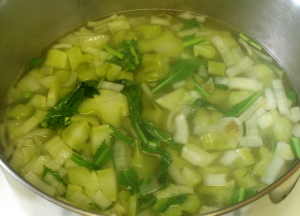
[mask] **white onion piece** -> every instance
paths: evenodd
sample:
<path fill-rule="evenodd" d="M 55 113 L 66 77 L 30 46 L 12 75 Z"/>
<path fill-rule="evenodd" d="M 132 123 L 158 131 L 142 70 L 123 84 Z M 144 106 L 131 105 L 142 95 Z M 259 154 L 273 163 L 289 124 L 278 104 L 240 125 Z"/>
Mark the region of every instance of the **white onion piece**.
<path fill-rule="evenodd" d="M 228 186 L 232 185 L 232 182 L 227 182 L 226 177 L 227 179 L 227 175 L 225 173 L 221 173 L 219 174 L 206 174 L 204 177 L 204 184 L 210 186 Z"/>
<path fill-rule="evenodd" d="M 266 113 L 266 110 L 262 107 L 258 108 L 247 120 L 248 122 L 248 120 L 253 121 L 257 120 L 258 118 Z"/>
<path fill-rule="evenodd" d="M 160 25 L 166 26 L 170 26 L 170 23 L 171 25 L 170 19 L 162 17 L 155 16 L 151 16 L 150 21 L 151 24 Z"/>
<path fill-rule="evenodd" d="M 281 157 L 286 160 L 294 160 L 295 158 L 294 154 L 290 145 L 290 144 L 287 143 L 282 141 L 279 141 L 276 146 L 275 153 L 277 155 Z"/>
<path fill-rule="evenodd" d="M 285 161 L 282 157 L 278 156 L 275 156 L 268 167 L 266 171 L 262 177 L 260 181 L 268 185 L 273 183 L 277 178 L 280 173 L 281 170 L 285 162 Z"/>
<path fill-rule="evenodd" d="M 300 124 L 296 124 L 292 126 L 291 133 L 293 136 L 299 138 L 300 136 Z"/>
<path fill-rule="evenodd" d="M 174 142 L 175 141 L 184 144 L 188 143 L 189 133 L 189 129 L 186 117 L 186 115 L 182 113 L 177 116 L 176 116 L 174 120 L 175 126 L 175 131 L 173 135 Z"/>
<path fill-rule="evenodd" d="M 300 108 L 298 107 L 294 107 L 290 108 L 290 113 L 285 116 L 287 118 L 293 122 L 296 123 L 300 120 Z"/>
<path fill-rule="evenodd" d="M 238 117 L 240 120 L 240 121 L 244 122 L 247 118 L 259 108 L 261 107 L 265 100 L 264 97 L 260 96 L 262 97 L 260 97 L 253 103 Z"/>
<path fill-rule="evenodd" d="M 216 35 L 211 38 L 211 40 L 212 42 L 218 50 L 222 57 L 226 66 L 229 66 L 227 67 L 234 65 L 236 62 L 234 57 L 229 49 L 223 40 L 219 35 Z"/>
<path fill-rule="evenodd" d="M 280 79 L 275 79 L 277 80 L 272 80 L 272 84 L 275 96 L 277 103 L 277 104 L 280 114 L 284 115 L 289 113 L 289 106 L 288 102 L 283 85 Z"/>
<path fill-rule="evenodd" d="M 122 90 L 123 90 L 124 86 L 125 85 L 114 83 L 115 82 L 103 81 L 99 83 L 98 88 L 101 89 L 105 89 L 114 91 L 119 92 Z"/>
<path fill-rule="evenodd" d="M 193 18 L 196 18 L 198 22 L 205 22 L 205 18 L 207 18 L 203 15 L 194 15 L 189 13 L 183 12 L 185 13 L 181 13 L 177 16 L 185 20 L 189 20 Z"/>
<path fill-rule="evenodd" d="M 266 88 L 264 94 L 266 99 L 266 103 L 265 106 L 266 110 L 271 110 L 276 109 L 277 105 L 275 98 L 275 96 L 273 90 L 270 88 Z"/>
<path fill-rule="evenodd" d="M 255 63 L 247 56 L 245 57 L 236 64 L 235 65 L 230 67 L 226 69 L 226 73 L 229 77 L 233 77 L 238 75 L 239 74 L 243 72 L 252 66 Z"/>
<path fill-rule="evenodd" d="M 220 163 L 221 163 L 226 166 L 230 166 L 239 156 L 240 155 L 236 152 L 237 151 L 231 150 L 227 152 L 222 156 L 221 160 L 220 158 Z"/>
<path fill-rule="evenodd" d="M 266 113 L 261 116 L 257 119 L 257 124 L 259 128 L 263 130 L 268 128 L 273 125 L 274 121 L 274 119 L 271 113 L 269 112 L 267 113 Z"/>

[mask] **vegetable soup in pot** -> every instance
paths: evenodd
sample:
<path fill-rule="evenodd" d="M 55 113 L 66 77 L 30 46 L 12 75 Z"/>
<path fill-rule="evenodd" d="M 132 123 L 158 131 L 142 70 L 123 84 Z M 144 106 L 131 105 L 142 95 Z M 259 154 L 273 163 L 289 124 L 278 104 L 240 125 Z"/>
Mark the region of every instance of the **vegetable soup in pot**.
<path fill-rule="evenodd" d="M 176 11 L 145 10 L 127 13 L 113 14 L 98 20 L 90 21 L 80 28 L 61 37 L 41 54 L 30 61 L 24 74 L 10 90 L 6 102 L 2 128 L 5 132 L 4 155 L 11 167 L 32 184 L 46 193 L 74 206 L 106 215 L 151 216 L 197 215 L 230 206 L 250 197 L 274 182 L 292 166 L 300 156 L 300 112 L 297 93 L 293 90 L 281 68 L 260 45 L 239 31 L 214 19 L 202 15 Z"/>

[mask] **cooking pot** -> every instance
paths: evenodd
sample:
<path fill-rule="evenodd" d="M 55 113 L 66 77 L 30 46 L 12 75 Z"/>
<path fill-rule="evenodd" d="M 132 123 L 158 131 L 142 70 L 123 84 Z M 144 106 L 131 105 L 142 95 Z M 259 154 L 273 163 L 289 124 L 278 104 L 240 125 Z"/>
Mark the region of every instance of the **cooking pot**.
<path fill-rule="evenodd" d="M 82 24 L 91 19 L 114 12 L 150 8 L 184 10 L 207 15 L 230 24 L 248 35 L 255 40 L 260 42 L 267 51 L 282 65 L 296 90 L 300 94 L 300 63 L 299 59 L 300 53 L 300 0 L 265 0 L 261 1 L 245 0 L 139 0 L 38 0 L 0 0 L 0 71 L 1 75 L 0 84 L 0 106 L 3 106 L 8 89 L 13 83 L 26 63 L 52 41 L 64 32 Z M 61 202 L 47 195 L 28 183 L 12 170 L 1 154 L 3 150 L 2 145 L 0 145 L 0 163 L 5 172 L 6 178 L 20 199 L 22 205 L 27 213 L 32 216 L 37 215 L 96 215 L 90 212 L 82 210 Z M 290 189 L 300 174 L 294 175 L 300 166 L 299 160 L 286 174 L 274 183 L 256 195 L 238 204 L 206 215 L 218 215 L 230 212 L 235 215 L 245 215 L 243 209 L 256 203 L 270 193 L 276 193 L 275 188 L 287 180 L 285 192 Z M 273 202 L 280 202 L 280 199 L 272 198 Z M 276 190 L 281 195 L 281 191 Z"/>

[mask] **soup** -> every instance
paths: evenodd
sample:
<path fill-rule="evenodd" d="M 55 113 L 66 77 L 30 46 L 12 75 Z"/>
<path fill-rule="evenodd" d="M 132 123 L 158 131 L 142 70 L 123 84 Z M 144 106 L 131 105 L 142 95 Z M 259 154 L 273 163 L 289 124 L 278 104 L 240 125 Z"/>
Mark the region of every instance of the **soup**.
<path fill-rule="evenodd" d="M 183 12 L 145 11 L 120 15 L 114 14 L 103 19 L 89 22 L 85 25 L 61 38 L 28 64 L 25 75 L 12 87 L 7 98 L 7 105 L 2 123 L 8 140 L 4 144 L 4 155 L 11 166 L 29 182 L 46 193 L 74 206 L 107 215 L 173 215 L 197 215 L 229 206 L 248 198 L 275 181 L 291 167 L 300 156 L 299 131 L 300 110 L 297 104 L 297 95 L 289 85 L 284 85 L 284 72 L 262 48 L 243 33 L 205 16 Z"/>

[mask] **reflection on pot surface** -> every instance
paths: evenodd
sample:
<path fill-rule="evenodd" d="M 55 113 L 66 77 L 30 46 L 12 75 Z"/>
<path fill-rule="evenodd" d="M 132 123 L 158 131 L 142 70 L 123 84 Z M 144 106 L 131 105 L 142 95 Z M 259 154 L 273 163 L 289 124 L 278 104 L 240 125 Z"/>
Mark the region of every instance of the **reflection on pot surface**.
<path fill-rule="evenodd" d="M 81 208 L 105 214 L 126 215 L 150 214 L 155 215 L 162 213 L 169 215 L 188 213 L 193 214 L 204 213 L 234 204 L 250 197 L 280 177 L 300 154 L 298 124 L 300 114 L 295 91 L 284 90 L 282 79 L 284 71 L 274 65 L 272 58 L 261 52 L 262 47 L 241 33 L 225 31 L 211 21 L 205 22 L 206 17 L 185 12 L 144 11 L 123 15 L 114 14 L 104 19 L 89 22 L 83 27 L 63 37 L 41 56 L 33 58 L 26 67 L 28 71 L 9 92 L 3 123 L 9 139 L 4 149 L 4 156 L 12 167 L 28 181 L 46 193 L 63 201 Z"/>
<path fill-rule="evenodd" d="M 86 214 L 93 212 L 108 215 L 195 215 L 218 210 L 225 212 L 260 197 L 288 177 L 287 170 L 291 174 L 297 170 L 297 161 L 300 152 L 299 131 L 300 110 L 297 104 L 297 94 L 283 69 L 260 45 L 244 33 L 206 16 L 182 11 L 164 10 L 139 10 L 125 13 L 111 14 L 101 19 L 89 21 L 78 29 L 62 36 L 30 60 L 22 75 L 8 92 L 1 130 L 3 157 L 14 170 L 27 181 L 43 192 L 45 197 L 74 211 Z M 280 181 L 275 181 L 283 175 Z"/>

